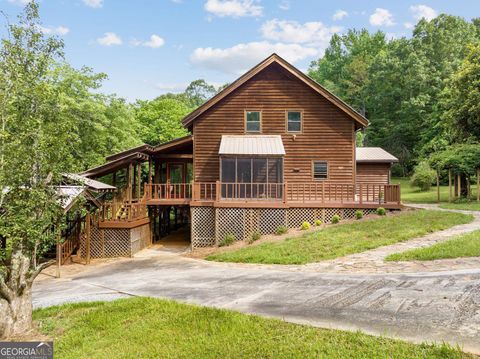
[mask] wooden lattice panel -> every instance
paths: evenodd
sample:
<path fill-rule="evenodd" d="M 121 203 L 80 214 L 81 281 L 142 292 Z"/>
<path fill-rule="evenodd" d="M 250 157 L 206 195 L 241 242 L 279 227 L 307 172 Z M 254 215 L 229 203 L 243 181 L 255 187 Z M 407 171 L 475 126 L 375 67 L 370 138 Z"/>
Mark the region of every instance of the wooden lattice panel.
<path fill-rule="evenodd" d="M 191 242 L 192 248 L 198 248 L 212 246 L 215 244 L 215 209 L 211 207 L 191 207 Z"/>
<path fill-rule="evenodd" d="M 259 209 L 257 211 L 258 225 L 258 229 L 261 234 L 274 234 L 279 226 L 287 226 L 287 211 L 284 209 Z"/>
<path fill-rule="evenodd" d="M 227 234 L 233 234 L 237 240 L 241 240 L 246 239 L 248 234 L 246 230 L 245 220 L 246 220 L 248 209 L 242 208 L 217 208 L 216 213 L 216 235 L 215 235 L 217 243 L 223 240 Z"/>
<path fill-rule="evenodd" d="M 288 208 L 287 225 L 290 228 L 297 228 L 301 226 L 303 222 L 307 221 L 312 225 L 316 219 L 322 219 L 317 217 L 317 213 L 316 209 L 312 208 Z"/>
<path fill-rule="evenodd" d="M 324 208 L 323 215 L 323 222 L 326 223 L 331 223 L 332 217 L 336 215 L 338 215 L 342 218 L 343 214 L 343 210 L 338 208 Z"/>

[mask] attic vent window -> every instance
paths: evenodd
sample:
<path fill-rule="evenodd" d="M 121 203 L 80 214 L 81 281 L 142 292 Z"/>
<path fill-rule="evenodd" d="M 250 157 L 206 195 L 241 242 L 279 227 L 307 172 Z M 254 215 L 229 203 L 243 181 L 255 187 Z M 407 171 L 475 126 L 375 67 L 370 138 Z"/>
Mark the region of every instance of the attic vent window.
<path fill-rule="evenodd" d="M 246 132 L 261 132 L 261 113 L 258 111 L 246 111 Z"/>
<path fill-rule="evenodd" d="M 314 161 L 313 164 L 313 179 L 316 180 L 326 180 L 328 177 L 328 165 L 326 161 Z"/>

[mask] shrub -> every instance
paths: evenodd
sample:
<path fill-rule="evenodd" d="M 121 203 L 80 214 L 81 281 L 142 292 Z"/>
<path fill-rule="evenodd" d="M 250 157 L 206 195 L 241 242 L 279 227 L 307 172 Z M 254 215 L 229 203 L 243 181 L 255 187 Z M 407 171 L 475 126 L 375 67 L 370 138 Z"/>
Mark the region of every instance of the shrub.
<path fill-rule="evenodd" d="M 248 242 L 250 244 L 260 239 L 261 237 L 261 233 L 257 231 L 255 231 L 252 235 Z"/>
<path fill-rule="evenodd" d="M 279 226 L 278 228 L 277 226 L 276 233 L 277 235 L 281 235 L 287 232 L 288 230 L 289 229 L 285 226 Z"/>
<path fill-rule="evenodd" d="M 232 244 L 236 241 L 236 238 L 234 234 L 230 233 L 228 233 L 223 240 L 219 242 L 219 247 L 228 246 Z"/>
<path fill-rule="evenodd" d="M 332 224 L 336 224 L 340 222 L 341 218 L 339 215 L 334 215 L 331 220 Z"/>
<path fill-rule="evenodd" d="M 300 228 L 302 230 L 306 230 L 310 229 L 311 226 L 310 223 L 305 221 L 306 222 L 303 222 Z"/>
<path fill-rule="evenodd" d="M 386 211 L 385 208 L 381 207 L 379 207 L 378 209 L 377 207 L 376 213 L 381 216 L 382 216 L 386 215 Z"/>
<path fill-rule="evenodd" d="M 364 214 L 363 211 L 359 210 L 358 209 L 355 213 L 355 216 L 357 220 L 358 220 L 362 219 Z"/>
<path fill-rule="evenodd" d="M 322 225 L 322 221 L 320 219 L 316 219 L 318 220 L 315 220 L 314 225 L 317 226 L 317 227 Z"/>
<path fill-rule="evenodd" d="M 424 161 L 420 163 L 415 167 L 413 176 L 411 178 L 411 185 L 415 187 L 419 187 L 421 191 L 428 191 L 436 179 L 436 172 L 432 169 L 428 163 Z"/>

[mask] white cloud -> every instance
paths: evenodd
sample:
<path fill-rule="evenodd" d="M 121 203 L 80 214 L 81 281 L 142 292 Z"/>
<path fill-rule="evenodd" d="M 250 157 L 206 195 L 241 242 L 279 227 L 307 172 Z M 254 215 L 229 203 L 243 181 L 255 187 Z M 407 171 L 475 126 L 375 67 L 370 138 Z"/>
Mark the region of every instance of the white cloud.
<path fill-rule="evenodd" d="M 149 40 L 145 41 L 135 40 L 137 39 L 132 40 L 131 43 L 134 46 L 142 46 L 152 48 L 158 48 L 162 47 L 165 43 L 164 39 L 158 35 L 154 34 L 152 34 Z"/>
<path fill-rule="evenodd" d="M 332 35 L 337 32 L 341 31 L 341 27 L 329 27 L 320 22 L 308 22 L 301 24 L 295 21 L 290 21 L 274 19 L 264 23 L 261 28 L 262 36 L 267 39 L 282 42 L 293 43 L 314 44 L 321 47 L 326 47 Z"/>
<path fill-rule="evenodd" d="M 370 15 L 369 21 L 371 25 L 376 26 L 391 26 L 395 24 L 393 16 L 388 9 L 376 8 L 374 13 Z"/>
<path fill-rule="evenodd" d="M 235 74 L 241 74 L 273 53 L 277 53 L 288 61 L 294 63 L 309 57 L 318 56 L 321 52 L 316 48 L 295 44 L 271 43 L 266 41 L 258 42 L 242 43 L 229 48 L 196 48 L 190 57 L 191 63 L 196 66 Z"/>
<path fill-rule="evenodd" d="M 409 22 L 405 22 L 404 25 L 405 28 L 410 29 L 414 28 L 414 24 L 413 24 Z"/>
<path fill-rule="evenodd" d="M 103 0 L 83 0 L 83 3 L 88 6 L 94 8 L 101 8 L 103 5 Z"/>
<path fill-rule="evenodd" d="M 171 92 L 175 93 L 182 92 L 186 89 L 189 84 L 187 83 L 157 83 L 154 87 L 163 92 Z"/>
<path fill-rule="evenodd" d="M 98 38 L 97 41 L 100 45 L 104 46 L 108 46 L 121 45 L 123 42 L 121 38 L 116 34 L 112 32 L 106 32 L 103 37 Z"/>
<path fill-rule="evenodd" d="M 288 0 L 284 0 L 279 4 L 279 8 L 282 10 L 286 11 L 290 9 L 290 2 Z"/>
<path fill-rule="evenodd" d="M 46 27 L 40 26 L 38 27 L 41 32 L 47 35 L 58 35 L 63 36 L 67 35 L 70 31 L 70 29 L 69 28 L 64 26 L 52 27 Z"/>
<path fill-rule="evenodd" d="M 430 7 L 425 5 L 419 4 L 420 5 L 416 5 L 410 6 L 410 11 L 413 15 L 413 17 L 417 20 L 424 18 L 428 21 L 429 21 L 436 17 L 437 15 L 437 11 Z"/>
<path fill-rule="evenodd" d="M 8 0 L 8 2 L 18 5 L 19 5 L 23 6 L 28 4 L 31 0 Z"/>
<path fill-rule="evenodd" d="M 220 17 L 233 17 L 235 18 L 249 16 L 258 17 L 262 15 L 263 7 L 259 5 L 256 0 L 207 0 L 204 6 L 206 11 Z"/>
<path fill-rule="evenodd" d="M 332 17 L 333 20 L 339 20 L 343 19 L 343 18 L 348 16 L 348 12 L 340 9 L 336 11 Z"/>

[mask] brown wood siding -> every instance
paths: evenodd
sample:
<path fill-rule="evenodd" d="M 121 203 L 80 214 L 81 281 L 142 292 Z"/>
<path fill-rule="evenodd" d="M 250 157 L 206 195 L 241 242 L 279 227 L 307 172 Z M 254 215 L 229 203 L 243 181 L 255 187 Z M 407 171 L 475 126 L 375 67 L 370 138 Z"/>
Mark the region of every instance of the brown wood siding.
<path fill-rule="evenodd" d="M 389 184 L 390 170 L 390 164 L 386 163 L 357 163 L 357 183 L 362 184 L 362 183 L 375 184 Z"/>
<path fill-rule="evenodd" d="M 261 134 L 281 134 L 286 153 L 284 164 L 284 179 L 289 182 L 297 182 L 312 181 L 312 160 L 328 160 L 328 182 L 337 183 L 353 183 L 355 175 L 354 170 L 354 121 L 334 105 L 277 65 L 274 64 L 247 82 L 241 87 L 201 115 L 193 124 L 195 181 L 204 182 L 219 180 L 219 159 L 218 152 L 222 134 L 240 135 L 245 133 L 244 122 L 244 110 L 262 110 Z M 287 133 L 285 117 L 285 111 L 289 109 L 297 109 L 303 111 L 303 132 L 295 135 Z"/>

